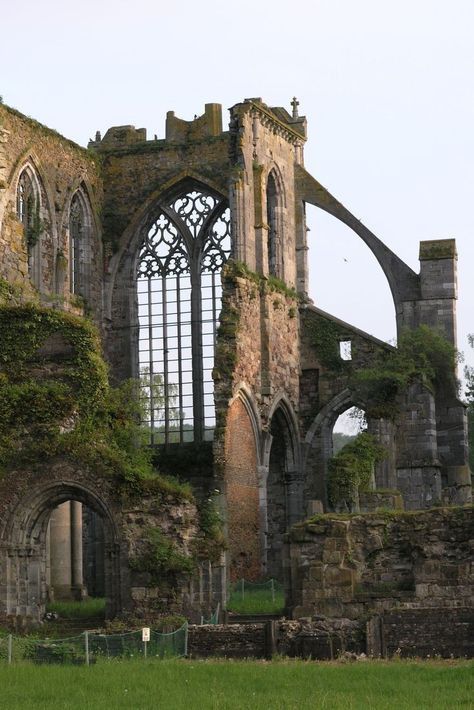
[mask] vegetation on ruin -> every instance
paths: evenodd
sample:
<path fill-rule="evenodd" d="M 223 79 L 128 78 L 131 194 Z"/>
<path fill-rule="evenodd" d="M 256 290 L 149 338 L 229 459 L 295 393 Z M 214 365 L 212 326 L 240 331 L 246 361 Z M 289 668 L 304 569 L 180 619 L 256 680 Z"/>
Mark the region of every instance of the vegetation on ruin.
<path fill-rule="evenodd" d="M 328 494 L 331 505 L 335 507 L 345 505 L 351 510 L 357 498 L 359 491 L 368 489 L 373 475 L 375 463 L 383 459 L 386 453 L 385 449 L 379 445 L 374 437 L 366 432 L 362 432 L 345 446 L 328 461 Z"/>
<path fill-rule="evenodd" d="M 131 569 L 141 573 L 148 573 L 151 585 L 159 585 L 163 580 L 163 576 L 171 573 L 189 575 L 195 570 L 195 560 L 190 556 L 182 552 L 173 540 L 171 540 L 164 536 L 160 529 L 150 527 L 145 530 L 143 538 L 143 549 L 137 555 L 130 557 L 130 565 Z"/>
<path fill-rule="evenodd" d="M 353 393 L 355 401 L 364 403 L 366 415 L 375 418 L 395 419 L 399 410 L 398 397 L 415 381 L 421 382 L 434 392 L 438 390 L 456 392 L 457 383 L 454 375 L 457 355 L 455 349 L 443 334 L 424 325 L 412 330 L 406 330 L 401 333 L 396 348 L 388 346 L 375 352 L 371 365 L 355 367 L 354 349 L 352 360 L 346 362 L 340 357 L 339 344 L 348 335 L 337 322 L 311 314 L 305 320 L 305 331 L 315 348 L 321 365 L 336 374 L 345 374 L 348 379 L 348 385 Z"/>
<path fill-rule="evenodd" d="M 97 158 L 95 154 L 71 140 L 65 137 L 55 130 L 22 113 L 18 110 L 0 101 L 0 112 L 4 111 L 9 114 L 18 118 L 25 123 L 37 134 L 47 137 L 58 139 L 83 158 L 85 158 L 92 162 L 96 162 Z"/>
<path fill-rule="evenodd" d="M 85 320 L 59 310 L 28 304 L 21 306 L 0 306 L 0 329 L 2 333 L 0 344 L 0 467 L 3 471 L 25 465 L 33 466 L 47 458 L 62 456 L 89 466 L 99 474 L 115 477 L 123 494 L 130 495 L 146 492 L 186 500 L 193 499 L 190 487 L 156 473 L 151 463 L 151 453 L 145 444 L 143 431 L 139 424 L 141 405 L 136 393 L 136 384 L 128 381 L 118 388 L 109 387 L 107 376 L 107 368 L 102 356 L 99 334 L 94 326 Z"/>
<path fill-rule="evenodd" d="M 456 351 L 450 342 L 440 333 L 423 325 L 413 330 L 406 330 L 401 333 L 397 348 L 378 353 L 372 366 L 362 368 L 352 373 L 350 384 L 352 389 L 357 393 L 358 400 L 366 403 L 366 414 L 371 417 L 395 419 L 398 409 L 397 399 L 411 383 L 419 381 L 432 390 L 456 391 L 457 384 L 455 379 Z"/>
<path fill-rule="evenodd" d="M 203 501 L 198 501 L 199 523 L 199 533 L 193 542 L 193 550 L 196 557 L 202 559 L 208 559 L 213 562 L 217 562 L 220 558 L 222 551 L 226 549 L 226 542 L 224 533 L 223 520 L 219 508 L 215 495 L 219 493 L 216 491 Z"/>
<path fill-rule="evenodd" d="M 230 258 L 224 268 L 224 276 L 229 279 L 242 278 L 247 280 L 256 285 L 262 293 L 279 293 L 291 299 L 298 299 L 298 295 L 295 289 L 288 287 L 286 283 L 281 279 L 272 275 L 266 276 L 250 270 L 248 266 L 242 262 L 231 259 Z"/>
<path fill-rule="evenodd" d="M 333 321 L 326 318 L 320 317 L 314 318 L 314 314 L 310 314 L 313 316 L 305 319 L 305 329 L 308 334 L 310 339 L 316 350 L 319 360 L 324 367 L 336 373 L 350 370 L 350 362 L 342 360 L 340 356 L 340 342 L 343 336 L 340 325 Z"/>
<path fill-rule="evenodd" d="M 0 666 L 3 706 L 11 710 L 30 708 L 66 709 L 91 708 L 98 710 L 113 708 L 131 708 L 143 710 L 160 707 L 187 710 L 191 708 L 210 709 L 295 710 L 366 710 L 371 707 L 380 710 L 462 708 L 472 708 L 474 662 L 445 660 L 370 661 L 348 662 L 345 658 L 332 662 L 303 661 L 281 658 L 270 661 L 168 660 L 133 658 L 121 661 L 102 661 L 93 666 L 38 666 L 29 662 Z"/>

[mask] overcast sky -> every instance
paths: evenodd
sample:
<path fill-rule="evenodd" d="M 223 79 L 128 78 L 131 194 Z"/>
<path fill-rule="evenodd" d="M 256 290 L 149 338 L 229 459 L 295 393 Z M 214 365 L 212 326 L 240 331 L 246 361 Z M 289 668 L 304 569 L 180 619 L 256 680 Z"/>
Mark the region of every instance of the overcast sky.
<path fill-rule="evenodd" d="M 206 102 L 221 102 L 226 109 L 246 97 L 260 96 L 267 104 L 289 106 L 295 94 L 308 121 L 306 168 L 417 272 L 419 240 L 455 237 L 458 245 L 460 298 L 458 303 L 459 349 L 467 350 L 466 333 L 474 331 L 474 213 L 474 0 L 300 0 L 296 4 L 277 0 L 206 0 L 171 3 L 160 0 L 23 0 L 18 4 L 1 2 L 0 91 L 4 101 L 83 145 L 99 130 L 124 123 L 147 128 L 149 137 L 163 137 L 167 109 L 188 120 L 203 112 Z M 370 251 L 349 229 L 315 208 L 309 209 L 311 294 L 318 306 L 386 340 L 395 337 L 394 311 L 387 283 Z"/>

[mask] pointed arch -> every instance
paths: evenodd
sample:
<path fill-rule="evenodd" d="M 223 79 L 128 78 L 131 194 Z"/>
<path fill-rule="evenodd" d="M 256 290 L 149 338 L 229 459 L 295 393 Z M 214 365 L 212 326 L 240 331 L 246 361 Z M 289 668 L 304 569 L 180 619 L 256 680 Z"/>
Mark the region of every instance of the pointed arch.
<path fill-rule="evenodd" d="M 69 241 L 68 245 L 69 263 L 69 289 L 71 294 L 76 294 L 88 300 L 90 292 L 91 270 L 91 252 L 94 221 L 88 195 L 82 183 L 72 195 L 69 203 L 68 218 L 68 229 Z"/>
<path fill-rule="evenodd" d="M 212 371 L 221 303 L 220 272 L 230 253 L 230 214 L 227 201 L 213 189 L 188 177 L 174 184 L 162 195 L 160 200 L 147 208 L 139 233 L 134 237 L 135 251 L 130 252 L 131 277 L 136 285 L 137 361 L 152 443 L 176 443 L 212 439 L 215 420 Z"/>
<path fill-rule="evenodd" d="M 244 382 L 240 382 L 237 387 L 236 393 L 229 403 L 229 409 L 237 398 L 243 403 L 249 417 L 254 435 L 257 461 L 261 464 L 264 450 L 263 446 L 261 424 L 260 416 L 255 399 L 249 387 Z"/>
<path fill-rule="evenodd" d="M 268 174 L 266 184 L 267 228 L 267 254 L 268 272 L 270 276 L 274 276 L 278 278 L 284 278 L 283 250 L 284 240 L 284 217 L 285 199 L 284 184 L 277 170 L 274 166 Z"/>
<path fill-rule="evenodd" d="M 28 161 L 22 167 L 18 174 L 16 185 L 15 199 L 16 213 L 18 219 L 23 226 L 23 234 L 28 263 L 28 272 L 33 285 L 39 289 L 42 284 L 41 253 L 41 243 L 42 223 L 43 203 L 41 182 L 32 162 Z"/>

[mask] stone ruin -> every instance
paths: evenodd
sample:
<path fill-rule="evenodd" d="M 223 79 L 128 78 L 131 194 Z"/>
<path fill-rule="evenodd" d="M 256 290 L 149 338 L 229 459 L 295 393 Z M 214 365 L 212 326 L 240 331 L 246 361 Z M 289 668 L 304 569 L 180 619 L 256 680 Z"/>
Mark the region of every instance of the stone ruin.
<path fill-rule="evenodd" d="M 393 347 L 319 309 L 309 297 L 308 249 L 305 204 L 315 205 L 350 227 L 374 254 L 389 283 L 395 307 L 398 335 L 430 328 L 456 348 L 456 247 L 453 239 L 420 242 L 420 273 L 412 270 L 323 187 L 303 166 L 307 126 L 294 101 L 292 114 L 251 97 L 231 107 L 229 125 L 223 130 L 221 105 L 206 103 L 204 115 L 187 122 L 167 112 L 165 139 L 147 139 L 146 130 L 129 125 L 98 132 L 86 150 L 5 105 L 0 105 L 0 265 L 2 309 L 10 313 L 29 304 L 96 323 L 113 385 L 135 378 L 146 402 L 143 422 L 158 470 L 191 483 L 196 497 L 191 500 L 145 491 L 132 500 L 121 494 L 115 481 L 72 454 L 5 466 L 0 481 L 0 617 L 41 619 L 47 598 L 81 594 L 92 587 L 107 597 L 108 615 L 180 611 L 196 616 L 224 601 L 229 580 L 272 576 L 286 582 L 288 614 L 356 618 L 399 608 L 426 606 L 472 607 L 472 507 L 449 513 L 450 506 L 470 506 L 472 499 L 465 407 L 458 397 L 454 359 L 447 363 L 444 380 L 413 374 L 394 393 L 391 413 L 374 405 L 373 393 L 357 384 L 356 374 L 380 367 L 393 356 Z M 362 515 L 340 520 L 326 516 L 336 505 L 327 495 L 334 425 L 340 414 L 355 406 L 365 411 L 368 431 L 383 446 L 384 456 L 375 463 L 371 482 L 337 510 Z M 190 555 L 198 533 L 196 504 L 213 498 L 224 523 L 225 550 L 209 559 L 204 544 L 195 558 L 194 575 L 162 574 L 160 579 L 135 563 L 145 530 L 156 529 L 185 556 Z M 58 362 L 69 361 L 71 345 L 59 328 L 29 364 L 29 382 L 54 378 Z M 74 430 L 74 413 L 60 431 Z M 446 506 L 445 514 L 427 511 Z"/>

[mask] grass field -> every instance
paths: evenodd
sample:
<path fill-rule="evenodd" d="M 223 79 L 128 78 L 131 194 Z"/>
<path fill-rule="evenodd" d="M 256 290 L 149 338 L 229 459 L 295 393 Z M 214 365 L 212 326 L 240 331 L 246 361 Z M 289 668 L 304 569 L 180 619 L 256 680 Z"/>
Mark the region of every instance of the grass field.
<path fill-rule="evenodd" d="M 350 663 L 324 663 L 280 660 L 269 662 L 196 661 L 188 660 L 159 662 L 150 659 L 146 661 L 106 662 L 89 667 L 48 667 L 25 664 L 0 667 L 0 706 L 8 710 L 38 709 L 113 710 L 124 708 L 131 710 L 339 710 L 474 709 L 474 661 L 432 662 L 398 661 L 389 662 L 373 661 Z"/>

